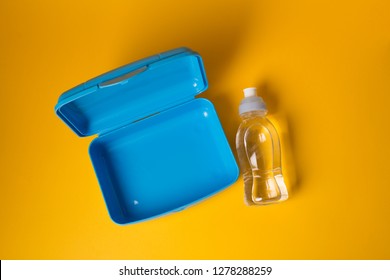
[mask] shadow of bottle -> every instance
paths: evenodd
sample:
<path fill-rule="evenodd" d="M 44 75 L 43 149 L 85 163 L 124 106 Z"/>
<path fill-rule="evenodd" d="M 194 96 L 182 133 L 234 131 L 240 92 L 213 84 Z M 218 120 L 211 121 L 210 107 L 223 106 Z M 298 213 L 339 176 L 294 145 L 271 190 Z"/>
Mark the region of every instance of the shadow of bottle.
<path fill-rule="evenodd" d="M 149 14 L 153 14 L 153 20 L 143 22 L 140 28 L 134 29 L 129 20 L 130 38 L 133 38 L 118 56 L 123 61 L 128 61 L 127 57 L 129 56 L 142 58 L 157 53 L 180 47 L 187 47 L 197 52 L 202 56 L 205 66 L 208 79 L 210 84 L 215 84 L 216 80 L 221 79 L 231 59 L 235 54 L 239 47 L 253 13 L 253 1 L 243 0 L 235 4 L 226 4 L 226 1 L 219 0 L 215 1 L 208 1 L 202 0 L 193 5 L 175 5 L 175 16 L 167 17 L 164 11 L 167 10 L 171 11 L 172 7 L 168 5 L 170 1 L 152 3 L 153 5 L 143 7 L 139 12 Z M 217 15 L 211 11 L 219 11 Z"/>
<path fill-rule="evenodd" d="M 279 94 L 274 89 L 268 82 L 263 82 L 258 87 L 258 92 L 265 102 L 267 106 L 268 112 L 267 116 L 274 125 L 279 135 L 281 146 L 282 164 L 283 176 L 290 196 L 294 195 L 298 192 L 301 185 L 301 173 L 299 168 L 297 165 L 297 158 L 295 144 L 294 129 L 292 123 L 292 119 L 288 117 L 288 113 L 280 106 L 279 97 L 278 99 Z"/>

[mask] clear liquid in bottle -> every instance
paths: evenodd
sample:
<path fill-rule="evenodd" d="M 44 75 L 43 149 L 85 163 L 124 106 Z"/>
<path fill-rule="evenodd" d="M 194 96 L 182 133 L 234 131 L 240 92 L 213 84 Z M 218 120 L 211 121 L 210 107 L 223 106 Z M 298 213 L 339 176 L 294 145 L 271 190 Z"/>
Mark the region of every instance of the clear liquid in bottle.
<path fill-rule="evenodd" d="M 240 113 L 242 120 L 237 133 L 236 144 L 241 170 L 244 178 L 244 197 L 246 205 L 266 205 L 283 201 L 288 198 L 288 192 L 283 178 L 281 164 L 281 153 L 278 133 L 273 125 L 266 117 L 267 111 L 264 103 L 262 99 L 256 95 L 256 88 L 248 88 L 244 90 L 245 96 L 240 105 Z"/>

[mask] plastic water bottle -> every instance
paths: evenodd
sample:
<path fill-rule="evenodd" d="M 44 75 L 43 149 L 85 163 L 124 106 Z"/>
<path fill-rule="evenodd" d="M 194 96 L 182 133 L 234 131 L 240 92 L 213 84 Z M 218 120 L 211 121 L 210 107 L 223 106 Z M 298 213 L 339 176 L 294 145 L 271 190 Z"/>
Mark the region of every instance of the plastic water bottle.
<path fill-rule="evenodd" d="M 239 127 L 236 138 L 236 146 L 238 154 L 240 166 L 244 177 L 245 201 L 247 205 L 266 205 L 283 201 L 289 197 L 282 173 L 281 164 L 281 153 L 279 137 L 275 128 L 271 122 L 266 118 L 267 110 L 264 102 L 262 98 L 257 96 L 255 88 L 244 88 L 244 98 L 241 102 L 239 109 L 239 113 L 242 118 L 242 122 Z"/>

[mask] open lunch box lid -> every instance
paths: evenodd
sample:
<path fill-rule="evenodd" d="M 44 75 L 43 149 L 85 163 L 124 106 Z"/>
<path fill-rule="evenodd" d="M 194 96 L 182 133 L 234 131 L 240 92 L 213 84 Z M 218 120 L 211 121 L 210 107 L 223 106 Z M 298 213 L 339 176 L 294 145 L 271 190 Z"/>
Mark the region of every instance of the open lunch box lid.
<path fill-rule="evenodd" d="M 205 99 L 194 99 L 196 95 L 207 89 L 208 84 L 201 56 L 187 48 L 179 48 L 143 59 L 116 69 L 86 82 L 62 94 L 55 108 L 57 114 L 78 136 L 100 135 L 91 142 L 89 152 L 108 210 L 113 221 L 119 224 L 135 223 L 171 212 L 181 210 L 192 204 L 220 191 L 235 182 L 238 176 L 238 168 L 235 160 L 212 103 Z"/>

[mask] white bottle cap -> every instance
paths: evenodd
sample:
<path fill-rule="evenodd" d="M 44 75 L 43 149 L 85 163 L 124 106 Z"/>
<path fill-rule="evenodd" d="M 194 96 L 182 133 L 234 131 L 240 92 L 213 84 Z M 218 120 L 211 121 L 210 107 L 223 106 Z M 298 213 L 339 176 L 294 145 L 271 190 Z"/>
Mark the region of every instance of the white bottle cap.
<path fill-rule="evenodd" d="M 247 112 L 256 111 L 262 111 L 265 115 L 267 112 L 266 105 L 261 97 L 257 96 L 257 89 L 254 87 L 244 88 L 244 94 L 245 98 L 241 101 L 239 108 L 239 114 L 241 115 Z"/>
<path fill-rule="evenodd" d="M 242 91 L 244 91 L 244 94 L 245 98 L 253 96 L 257 96 L 257 88 L 253 87 L 248 87 L 250 88 L 246 88 Z"/>

